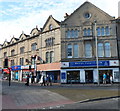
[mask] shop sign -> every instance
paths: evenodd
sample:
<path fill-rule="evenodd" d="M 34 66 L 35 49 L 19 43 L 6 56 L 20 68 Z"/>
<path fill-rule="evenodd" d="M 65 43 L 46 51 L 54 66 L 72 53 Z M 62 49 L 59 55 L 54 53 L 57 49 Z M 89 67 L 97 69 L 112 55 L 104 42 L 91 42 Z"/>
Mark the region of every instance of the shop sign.
<path fill-rule="evenodd" d="M 29 69 L 29 65 L 24 65 L 26 66 L 21 66 L 21 69 Z"/>
<path fill-rule="evenodd" d="M 110 66 L 119 66 L 119 61 L 117 60 L 110 60 Z"/>
<path fill-rule="evenodd" d="M 97 66 L 96 61 L 84 61 L 80 62 L 70 62 L 69 65 L 71 67 L 89 67 L 92 66 L 90 67 Z M 98 64 L 100 66 L 109 66 L 109 61 L 99 61 Z"/>
<path fill-rule="evenodd" d="M 69 67 L 69 62 L 61 62 L 61 67 Z"/>
<path fill-rule="evenodd" d="M 16 70 L 21 70 L 21 65 L 16 65 L 18 66 L 11 66 L 11 68 L 13 71 Z"/>

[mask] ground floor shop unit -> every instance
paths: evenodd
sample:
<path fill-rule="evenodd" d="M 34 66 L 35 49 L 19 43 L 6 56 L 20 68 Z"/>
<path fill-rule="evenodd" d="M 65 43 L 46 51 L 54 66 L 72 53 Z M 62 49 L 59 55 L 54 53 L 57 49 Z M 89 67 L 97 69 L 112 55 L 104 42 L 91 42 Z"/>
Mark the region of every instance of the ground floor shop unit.
<path fill-rule="evenodd" d="M 110 83 L 110 75 L 112 75 L 113 81 L 114 82 L 120 82 L 119 75 L 120 77 L 119 70 L 119 65 L 117 60 L 110 60 L 106 61 L 99 61 L 99 67 L 98 69 L 94 66 L 96 66 L 96 61 L 90 61 L 74 62 L 62 62 L 61 65 L 61 83 L 98 83 L 98 79 L 100 83 L 103 83 L 103 74 L 105 73 L 107 76 L 107 80 L 106 78 L 107 83 Z M 97 69 L 98 70 L 98 74 L 97 71 Z"/>

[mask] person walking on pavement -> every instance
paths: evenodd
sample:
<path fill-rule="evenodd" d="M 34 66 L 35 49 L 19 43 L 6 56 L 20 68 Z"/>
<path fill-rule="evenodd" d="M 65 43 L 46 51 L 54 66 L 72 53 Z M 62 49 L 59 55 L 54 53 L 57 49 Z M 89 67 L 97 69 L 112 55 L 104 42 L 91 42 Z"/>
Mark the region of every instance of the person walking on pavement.
<path fill-rule="evenodd" d="M 47 86 L 51 85 L 50 86 L 53 84 L 52 83 L 51 79 L 49 75 L 48 74 L 46 80 L 47 78 L 46 82 L 47 80 Z"/>
<path fill-rule="evenodd" d="M 27 82 L 24 84 L 27 86 L 29 86 L 29 75 L 27 75 Z"/>
<path fill-rule="evenodd" d="M 110 80 L 111 86 L 113 83 L 113 77 L 114 76 L 110 75 Z"/>
<path fill-rule="evenodd" d="M 103 77 L 103 84 L 107 84 L 106 83 L 107 76 L 104 72 Z"/>

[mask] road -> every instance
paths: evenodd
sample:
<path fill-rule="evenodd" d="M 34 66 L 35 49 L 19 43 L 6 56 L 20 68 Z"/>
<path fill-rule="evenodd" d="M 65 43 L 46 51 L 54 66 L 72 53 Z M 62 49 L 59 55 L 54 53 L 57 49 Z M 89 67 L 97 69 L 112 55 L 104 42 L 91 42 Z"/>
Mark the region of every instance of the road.
<path fill-rule="evenodd" d="M 65 89 L 69 91 L 72 90 L 81 89 L 79 90 L 86 89 L 88 90 L 97 89 L 98 91 L 105 90 L 111 91 L 116 90 L 117 92 L 118 88 L 116 87 L 101 87 L 91 86 L 93 87 L 85 86 L 69 86 L 65 85 L 61 86 L 57 85 L 49 86 L 39 86 L 38 84 L 34 84 L 29 86 L 25 86 L 24 83 L 20 83 L 12 82 L 10 87 L 7 81 L 3 81 L 1 87 L 2 85 L 2 108 L 5 109 L 102 109 L 118 109 L 118 103 L 119 103 L 117 98 L 103 100 L 86 102 L 83 103 L 77 102 L 71 99 L 70 98 L 55 92 L 50 91 L 53 90 L 59 90 L 57 89 L 65 90 Z"/>

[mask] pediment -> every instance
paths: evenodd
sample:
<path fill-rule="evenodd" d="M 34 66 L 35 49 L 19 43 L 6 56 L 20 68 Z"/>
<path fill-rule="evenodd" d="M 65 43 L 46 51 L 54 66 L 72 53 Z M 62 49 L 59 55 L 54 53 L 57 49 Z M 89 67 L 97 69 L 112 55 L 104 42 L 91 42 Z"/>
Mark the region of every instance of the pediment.
<path fill-rule="evenodd" d="M 10 44 L 12 44 L 18 41 L 20 39 L 13 37 L 10 42 Z"/>

